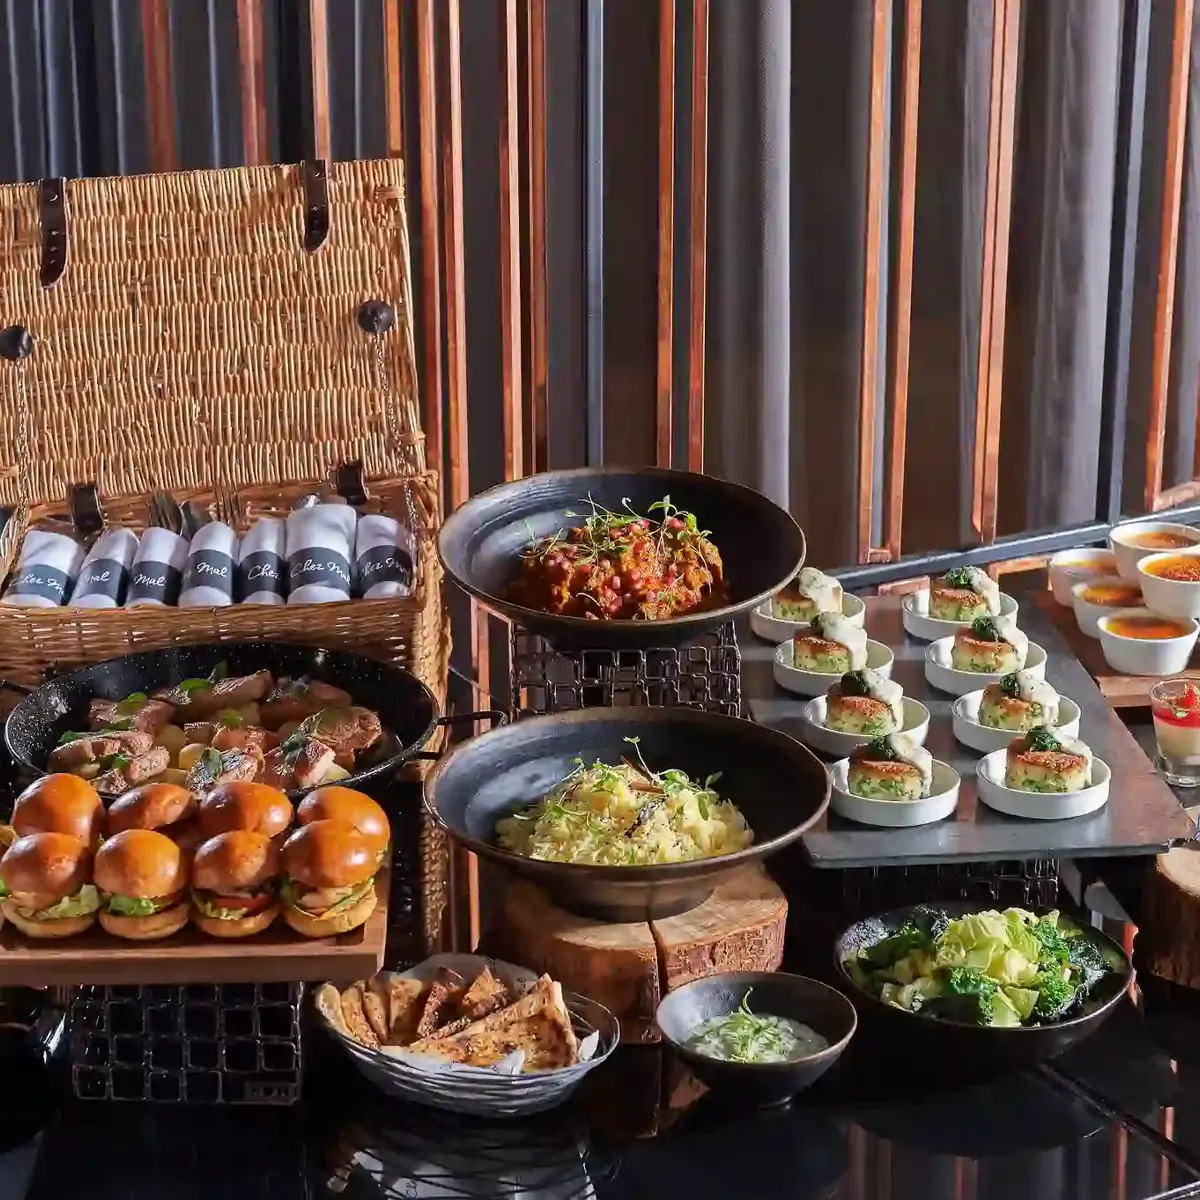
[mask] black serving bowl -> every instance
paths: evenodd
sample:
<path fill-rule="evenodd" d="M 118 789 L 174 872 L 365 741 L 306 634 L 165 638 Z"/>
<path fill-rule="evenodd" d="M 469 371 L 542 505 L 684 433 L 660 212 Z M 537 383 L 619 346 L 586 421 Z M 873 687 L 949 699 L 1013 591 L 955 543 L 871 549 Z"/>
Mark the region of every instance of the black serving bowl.
<path fill-rule="evenodd" d="M 707 476 L 660 468 L 589 468 L 540 474 L 492 488 L 473 497 L 445 520 L 438 537 L 439 553 L 448 576 L 491 608 L 561 648 L 624 649 L 680 646 L 746 612 L 782 588 L 804 564 L 806 538 L 790 514 L 753 489 Z M 679 509 L 693 513 L 722 556 L 727 591 L 721 604 L 674 618 L 654 621 L 602 620 L 553 615 L 516 604 L 507 598 L 520 570 L 522 552 L 535 540 L 583 523 L 565 514 L 589 512 L 588 499 L 611 511 L 625 511 L 626 504 L 642 516 L 667 494 Z"/>
<path fill-rule="evenodd" d="M 731 972 L 698 979 L 668 994 L 658 1007 L 655 1020 L 663 1035 L 696 1076 L 725 1102 L 758 1106 L 784 1103 L 819 1079 L 843 1053 L 857 1029 L 855 1007 L 840 992 L 816 980 L 798 975 L 761 972 Z M 795 1062 L 754 1064 L 731 1062 L 700 1054 L 684 1043 L 701 1022 L 726 1015 L 737 1009 L 749 993 L 750 1010 L 760 1014 L 784 1017 L 806 1024 L 829 1041 L 828 1048 Z"/>
<path fill-rule="evenodd" d="M 633 921 L 675 915 L 705 901 L 719 878 L 790 845 L 826 811 L 830 795 L 827 771 L 809 749 L 783 733 L 743 720 L 685 707 L 587 708 L 527 719 L 491 731 L 461 744 L 434 767 L 424 782 L 425 804 L 436 821 L 464 846 L 544 888 L 562 907 L 606 921 Z M 573 770 L 577 758 L 616 764 L 633 752 L 626 737 L 639 737 L 639 749 L 651 769 L 679 768 L 698 780 L 720 771 L 719 794 L 739 807 L 755 836 L 750 846 L 736 853 L 686 862 L 640 866 L 596 866 L 538 860 L 501 849 L 494 840 L 497 819 L 535 803 Z"/>
<path fill-rule="evenodd" d="M 927 1075 L 960 1079 L 981 1079 L 1019 1071 L 1056 1057 L 1095 1032 L 1123 998 L 1134 973 L 1123 947 L 1101 931 L 1090 926 L 1078 926 L 1106 952 L 1117 968 L 1101 979 L 1079 1008 L 1067 1019 L 1013 1027 L 989 1027 L 916 1013 L 889 1005 L 859 987 L 844 965 L 860 951 L 896 931 L 913 910 L 910 906 L 856 922 L 835 943 L 834 956 L 840 984 L 854 1003 L 863 1026 L 858 1050 L 874 1044 L 887 1054 L 919 1065 Z M 954 918 L 983 909 L 979 903 L 951 902 L 932 905 Z M 1039 916 L 1050 910 L 1034 910 Z"/>

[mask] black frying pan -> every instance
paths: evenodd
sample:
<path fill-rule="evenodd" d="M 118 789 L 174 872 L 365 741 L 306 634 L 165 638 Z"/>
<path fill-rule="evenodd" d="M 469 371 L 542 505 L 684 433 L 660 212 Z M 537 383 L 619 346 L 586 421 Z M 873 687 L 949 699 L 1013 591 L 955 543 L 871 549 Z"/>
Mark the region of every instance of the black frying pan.
<path fill-rule="evenodd" d="M 493 609 L 561 648 L 626 649 L 683 645 L 741 615 L 783 587 L 805 563 L 805 537 L 791 515 L 751 488 L 707 476 L 662 468 L 587 468 L 541 474 L 489 489 L 460 506 L 444 523 L 438 535 L 438 550 L 449 577 Z M 621 512 L 625 499 L 638 514 L 654 516 L 649 507 L 667 494 L 676 507 L 694 514 L 722 555 L 727 588 L 724 604 L 664 620 L 592 620 L 582 617 L 550 615 L 515 603 L 507 598 L 520 569 L 520 554 L 533 540 L 584 523 L 566 513 L 586 513 L 588 496 L 601 507 Z"/>
<path fill-rule="evenodd" d="M 189 678 L 205 678 L 224 660 L 232 677 L 266 669 L 278 676 L 305 676 L 340 687 L 351 694 L 354 704 L 377 711 L 385 731 L 382 743 L 367 753 L 345 785 L 350 786 L 393 772 L 401 763 L 419 753 L 437 726 L 450 720 L 439 716 L 436 700 L 430 691 L 413 673 L 351 653 L 299 645 L 264 642 L 185 646 L 142 652 L 71 671 L 35 689 L 17 688 L 28 693 L 11 713 L 5 727 L 5 743 L 17 763 L 35 774 L 46 773 L 48 758 L 63 732 L 87 728 L 88 703 L 95 697 L 118 700 L 134 692 L 151 693 Z M 473 720 L 468 713 L 454 720 Z"/>

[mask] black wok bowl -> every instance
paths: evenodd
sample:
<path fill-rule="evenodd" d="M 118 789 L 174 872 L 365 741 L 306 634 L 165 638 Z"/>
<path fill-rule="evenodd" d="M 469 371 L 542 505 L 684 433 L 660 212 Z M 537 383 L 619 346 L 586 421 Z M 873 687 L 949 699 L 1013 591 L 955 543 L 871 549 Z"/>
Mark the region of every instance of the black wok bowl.
<path fill-rule="evenodd" d="M 642 648 L 680 646 L 748 611 L 784 586 L 804 564 L 805 537 L 791 516 L 760 493 L 726 481 L 692 473 L 656 468 L 588 468 L 541 474 L 495 487 L 472 498 L 445 521 L 438 537 L 439 554 L 449 576 L 489 607 L 561 648 Z M 673 504 L 694 514 L 722 555 L 727 589 L 724 604 L 662 621 L 600 620 L 554 615 L 525 607 L 506 598 L 519 573 L 521 552 L 536 539 L 584 523 L 565 514 L 588 512 L 588 497 L 604 508 L 620 512 L 626 499 L 637 513 L 648 516 L 649 506 L 669 494 Z"/>
<path fill-rule="evenodd" d="M 291 644 L 263 642 L 181 646 L 138 653 L 70 671 L 29 692 L 12 711 L 5 726 L 5 744 L 18 765 L 34 775 L 46 774 L 49 756 L 64 731 L 87 729 L 88 702 L 95 697 L 118 700 L 137 691 L 148 694 L 186 679 L 207 677 L 220 661 L 226 662 L 230 677 L 267 669 L 277 676 L 307 676 L 349 691 L 355 704 L 377 711 L 385 732 L 381 743 L 358 763 L 356 772 L 343 783 L 350 787 L 392 773 L 427 742 L 440 720 L 435 696 L 415 675 L 390 665 L 345 652 Z"/>
<path fill-rule="evenodd" d="M 858 1026 L 854 1007 L 840 992 L 818 981 L 798 975 L 760 972 L 732 972 L 700 978 L 670 993 L 657 1008 L 656 1023 L 667 1041 L 697 1077 L 729 1103 L 762 1106 L 784 1103 L 820 1078 L 845 1051 Z M 737 1063 L 714 1058 L 689 1048 L 685 1042 L 701 1022 L 728 1015 L 740 1006 L 748 992 L 751 1011 L 803 1022 L 825 1038 L 830 1045 L 814 1054 L 791 1063 Z"/>
<path fill-rule="evenodd" d="M 460 843 L 545 889 L 560 905 L 572 911 L 610 921 L 635 921 L 677 914 L 705 901 L 720 877 L 779 850 L 798 839 L 827 809 L 830 792 L 826 769 L 808 749 L 783 733 L 740 719 L 684 708 L 592 708 L 526 719 L 466 741 L 438 763 L 424 781 L 424 798 L 431 815 Z M 721 771 L 717 791 L 739 807 L 754 834 L 752 845 L 737 853 L 687 862 L 638 866 L 599 866 L 543 861 L 509 852 L 495 844 L 497 819 L 535 803 L 574 769 L 574 759 L 614 763 L 634 752 L 625 737 L 640 737 L 639 749 L 652 770 L 679 768 L 697 779 Z"/>
<path fill-rule="evenodd" d="M 862 949 L 895 932 L 913 910 L 907 907 L 854 923 L 836 941 L 834 952 L 838 981 L 858 1011 L 862 1030 L 857 1049 L 861 1051 L 867 1042 L 880 1046 L 881 1052 L 917 1064 L 925 1074 L 960 1079 L 981 1079 L 1019 1071 L 1054 1058 L 1093 1033 L 1122 1000 L 1134 972 L 1122 945 L 1092 926 L 1080 926 L 1118 967 L 1099 981 L 1085 1001 L 1064 1020 L 1006 1028 L 983 1026 L 914 1013 L 887 1004 L 860 988 L 844 965 Z M 977 903 L 954 902 L 933 904 L 953 918 L 985 908 Z"/>

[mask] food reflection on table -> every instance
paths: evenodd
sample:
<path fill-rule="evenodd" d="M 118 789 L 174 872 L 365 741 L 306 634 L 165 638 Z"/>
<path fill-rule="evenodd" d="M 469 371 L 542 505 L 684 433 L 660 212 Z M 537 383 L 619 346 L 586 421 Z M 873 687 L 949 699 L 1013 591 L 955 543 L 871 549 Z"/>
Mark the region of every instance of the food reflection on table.
<path fill-rule="evenodd" d="M 339 687 L 304 677 L 275 677 L 267 670 L 231 677 L 223 662 L 207 678 L 186 680 L 152 695 L 137 691 L 117 701 L 96 698 L 89 703 L 88 730 L 64 732 L 49 758 L 49 770 L 70 772 L 92 782 L 103 795 L 120 795 L 146 782 L 161 781 L 198 793 L 229 781 L 257 781 L 286 790 L 304 790 L 350 778 L 362 757 L 380 743 L 384 732 L 377 712 L 354 704 L 351 695 Z"/>
<path fill-rule="evenodd" d="M 1054 910 L 1040 916 L 1024 909 L 987 910 L 952 919 L 936 907 L 918 906 L 896 931 L 862 948 L 844 964 L 851 978 L 863 990 L 887 1004 L 926 1017 L 963 1023 L 1008 1028 L 1052 1022 L 1073 1016 L 1100 981 L 1123 964 L 1112 961 L 1106 948 Z"/>
<path fill-rule="evenodd" d="M 535 804 L 501 819 L 497 824 L 498 841 L 503 849 L 533 858 L 568 863 L 634 867 L 663 863 L 674 863 L 734 853 L 750 845 L 754 836 L 741 812 L 730 800 L 722 799 L 716 789 L 719 773 L 698 782 L 677 767 L 653 771 L 643 758 L 636 738 L 626 738 L 637 761 L 625 758 L 616 766 L 598 760 L 590 765 L 576 758 L 573 771 Z"/>
<path fill-rule="evenodd" d="M 584 503 L 588 513 L 565 511 L 565 522 L 582 520 L 582 524 L 566 526 L 550 536 L 535 539 L 521 554 L 520 574 L 511 595 L 521 605 L 546 613 L 597 620 L 658 620 L 680 616 L 721 602 L 725 583 L 721 556 L 694 514 L 680 510 L 666 495 L 643 515 L 634 511 L 626 498 L 617 513 L 604 508 L 589 498 Z"/>

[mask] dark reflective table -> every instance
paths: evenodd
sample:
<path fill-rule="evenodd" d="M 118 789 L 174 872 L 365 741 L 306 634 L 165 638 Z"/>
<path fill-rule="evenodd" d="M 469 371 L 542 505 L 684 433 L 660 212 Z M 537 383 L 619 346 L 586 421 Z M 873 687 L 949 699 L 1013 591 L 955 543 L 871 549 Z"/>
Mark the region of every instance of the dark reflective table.
<path fill-rule="evenodd" d="M 165 1106 L 76 1104 L 56 1106 L 43 1072 L 6 1067 L 0 1091 L 0 1200 L 274 1200 L 486 1197 L 543 1200 L 668 1198 L 850 1200 L 1148 1200 L 1153 1197 L 1200 1195 L 1200 1072 L 1158 1045 L 1143 1014 L 1129 1003 L 1092 1039 L 1047 1069 L 986 1084 L 940 1088 L 930 1082 L 937 1063 L 926 1072 L 881 1061 L 846 1060 L 814 1090 L 784 1109 L 733 1113 L 700 1091 L 676 1063 L 656 1047 L 622 1050 L 565 1109 L 516 1123 L 468 1120 L 387 1100 L 354 1074 L 323 1039 L 314 1040 L 304 1103 L 290 1109 L 181 1109 Z M 1200 1012 L 1176 1014 L 1172 1035 L 1200 1043 Z"/>

